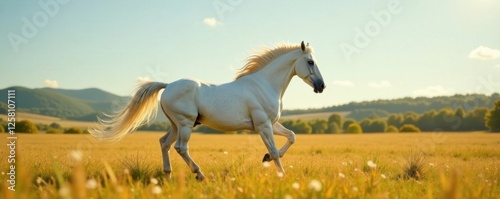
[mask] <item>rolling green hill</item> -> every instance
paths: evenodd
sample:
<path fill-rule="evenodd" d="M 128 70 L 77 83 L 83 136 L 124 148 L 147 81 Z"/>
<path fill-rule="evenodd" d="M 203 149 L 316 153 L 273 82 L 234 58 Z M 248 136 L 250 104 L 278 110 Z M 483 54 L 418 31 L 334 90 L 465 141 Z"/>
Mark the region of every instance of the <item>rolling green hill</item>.
<path fill-rule="evenodd" d="M 119 101 L 123 100 L 125 101 L 129 98 L 125 97 L 117 96 L 117 95 L 95 88 L 90 88 L 78 90 L 63 89 L 47 88 L 41 88 L 40 90 L 57 93 L 78 99 L 87 101 L 92 102 L 106 102 Z"/>
<path fill-rule="evenodd" d="M 44 88 L 38 89 L 33 89 L 15 86 L 17 87 L 11 87 L 0 90 L 0 96 L 7 96 L 7 90 L 16 90 L 16 110 L 30 113 L 57 117 L 67 119 L 90 121 L 95 120 L 97 113 L 108 112 L 114 107 L 126 102 L 127 98 L 114 95 L 98 89 L 69 90 Z M 5 113 L 6 102 L 3 99 L 0 103 L 0 113 Z"/>

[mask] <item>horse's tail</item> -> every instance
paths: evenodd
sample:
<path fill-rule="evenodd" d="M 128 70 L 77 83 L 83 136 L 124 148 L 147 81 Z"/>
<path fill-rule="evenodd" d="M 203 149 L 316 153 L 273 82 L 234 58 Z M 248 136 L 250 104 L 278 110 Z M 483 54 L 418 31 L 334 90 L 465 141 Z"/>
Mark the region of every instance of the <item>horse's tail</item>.
<path fill-rule="evenodd" d="M 158 95 L 160 90 L 166 88 L 167 84 L 158 82 L 146 82 L 138 85 L 134 95 L 130 102 L 122 109 L 111 115 L 106 115 L 110 119 L 103 119 L 98 117 L 99 126 L 89 130 L 91 135 L 102 140 L 113 141 L 118 141 L 128 134 L 135 131 L 140 126 L 148 122 L 156 117 L 158 108 Z"/>

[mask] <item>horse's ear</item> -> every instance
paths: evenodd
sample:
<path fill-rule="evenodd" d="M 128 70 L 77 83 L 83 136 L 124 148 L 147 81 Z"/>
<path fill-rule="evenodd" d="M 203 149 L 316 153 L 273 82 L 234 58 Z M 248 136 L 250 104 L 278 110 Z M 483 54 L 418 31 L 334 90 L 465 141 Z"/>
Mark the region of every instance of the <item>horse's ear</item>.
<path fill-rule="evenodd" d="M 302 51 L 305 51 L 305 45 L 303 40 L 301 43 L 301 47 Z"/>
<path fill-rule="evenodd" d="M 309 42 L 305 45 L 308 47 L 309 47 Z"/>

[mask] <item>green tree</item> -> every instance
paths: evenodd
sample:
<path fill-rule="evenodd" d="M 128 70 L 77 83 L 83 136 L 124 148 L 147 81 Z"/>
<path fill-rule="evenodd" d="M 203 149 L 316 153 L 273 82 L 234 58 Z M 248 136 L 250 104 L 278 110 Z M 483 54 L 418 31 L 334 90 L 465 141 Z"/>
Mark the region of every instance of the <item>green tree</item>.
<path fill-rule="evenodd" d="M 341 133 L 342 131 L 343 119 L 341 115 L 337 114 L 333 114 L 329 116 L 328 121 L 326 133 Z"/>
<path fill-rule="evenodd" d="M 373 132 L 375 131 L 371 131 L 371 127 L 370 129 L 372 121 L 373 120 L 366 118 L 362 120 L 359 124 L 363 131 L 364 132 Z"/>
<path fill-rule="evenodd" d="M 411 124 L 406 124 L 402 126 L 399 130 L 399 132 L 421 132 L 419 128 Z"/>
<path fill-rule="evenodd" d="M 463 124 L 465 129 L 469 131 L 481 131 L 488 130 L 485 123 L 486 115 L 487 114 L 489 110 L 487 108 L 483 107 L 479 107 L 467 113 L 464 119 Z"/>
<path fill-rule="evenodd" d="M 380 119 L 376 119 L 375 121 L 374 119 L 372 123 L 371 121 L 370 130 L 370 131 L 375 132 L 384 132 L 387 127 L 387 124 L 385 120 Z"/>
<path fill-rule="evenodd" d="M 309 125 L 312 129 L 312 133 L 315 134 L 323 134 L 327 131 L 328 125 L 327 121 L 322 119 L 318 119 L 309 122 Z"/>
<path fill-rule="evenodd" d="M 343 123 L 342 128 L 345 132 L 346 131 L 349 125 L 356 122 L 354 119 L 346 119 Z"/>
<path fill-rule="evenodd" d="M 414 112 L 406 112 L 404 116 L 403 125 L 405 124 L 409 124 L 416 125 L 418 121 L 419 117 L 419 115 Z"/>
<path fill-rule="evenodd" d="M 388 125 L 386 129 L 385 128 L 385 132 L 390 133 L 398 133 L 399 131 L 397 127 L 392 125 Z"/>
<path fill-rule="evenodd" d="M 342 129 L 339 127 L 337 123 L 331 123 L 329 124 L 328 125 L 328 129 L 326 133 L 337 134 L 342 132 Z"/>
<path fill-rule="evenodd" d="M 44 131 L 48 130 L 49 126 L 45 124 L 37 123 L 39 124 L 36 124 L 38 130 L 40 131 Z"/>
<path fill-rule="evenodd" d="M 465 112 L 463 108 L 461 107 L 459 107 L 455 112 L 455 116 L 456 116 L 463 119 L 464 118 L 466 113 Z"/>
<path fill-rule="evenodd" d="M 46 134 L 63 134 L 63 130 L 58 128 L 48 128 L 48 131 L 47 129 Z"/>
<path fill-rule="evenodd" d="M 54 122 L 50 124 L 49 127 L 51 128 L 58 129 L 62 129 L 62 126 L 59 124 Z"/>
<path fill-rule="evenodd" d="M 72 127 L 70 128 L 65 130 L 64 133 L 65 134 L 82 134 L 85 132 L 81 131 L 83 130 L 77 127 Z"/>
<path fill-rule="evenodd" d="M 312 129 L 310 125 L 309 126 L 306 122 L 299 120 L 297 120 L 293 127 L 293 130 L 291 129 L 289 130 L 292 130 L 292 131 L 301 133 L 310 134 L 312 133 Z"/>
<path fill-rule="evenodd" d="M 27 133 L 36 134 L 38 133 L 38 129 L 36 125 L 32 122 L 28 120 L 21 120 L 23 121 L 16 122 L 16 132 L 21 133 Z"/>
<path fill-rule="evenodd" d="M 420 116 L 418 121 L 417 124 L 419 128 L 424 131 L 432 131 L 437 130 L 438 127 L 435 125 L 435 121 L 434 120 L 437 114 L 438 113 L 434 110 L 432 110 L 426 112 Z"/>
<path fill-rule="evenodd" d="M 403 125 L 404 118 L 402 114 L 392 114 L 392 116 L 391 114 L 387 120 L 387 125 L 391 125 L 396 127 L 398 128 Z"/>
<path fill-rule="evenodd" d="M 0 125 L 0 133 L 4 133 L 5 131 L 4 127 L 2 126 L 4 125 Z"/>
<path fill-rule="evenodd" d="M 282 122 L 282 124 L 285 128 L 289 129 L 298 134 L 310 134 L 312 133 L 312 129 L 310 125 L 307 123 L 299 119 L 294 121 L 293 120 L 289 120 Z"/>
<path fill-rule="evenodd" d="M 492 110 L 488 111 L 485 117 L 485 123 L 491 132 L 500 132 L 500 100 L 499 100 L 494 103 L 494 106 Z"/>
<path fill-rule="evenodd" d="M 335 123 L 336 123 L 338 127 L 342 126 L 343 122 L 342 121 L 342 116 L 338 114 L 333 114 L 329 116 L 328 120 L 328 124 Z"/>
<path fill-rule="evenodd" d="M 351 123 L 346 130 L 346 133 L 353 134 L 362 134 L 363 132 L 362 128 L 358 123 L 354 122 L 355 123 Z"/>
<path fill-rule="evenodd" d="M 434 124 L 435 122 L 437 128 L 444 131 L 456 131 L 461 124 L 462 122 L 460 118 L 456 117 L 455 118 L 455 114 L 453 110 L 449 108 L 445 108 L 440 110 L 434 118 Z"/>

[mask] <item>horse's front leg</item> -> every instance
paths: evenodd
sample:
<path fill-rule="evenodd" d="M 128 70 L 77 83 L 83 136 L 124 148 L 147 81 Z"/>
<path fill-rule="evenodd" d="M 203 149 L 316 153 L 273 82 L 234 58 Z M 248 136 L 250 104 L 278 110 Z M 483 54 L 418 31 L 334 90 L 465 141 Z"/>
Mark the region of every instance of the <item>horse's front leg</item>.
<path fill-rule="evenodd" d="M 282 147 L 279 151 L 280 158 L 281 157 L 283 157 L 288 149 L 295 141 L 295 133 L 292 131 L 286 128 L 278 122 L 276 122 L 273 126 L 273 133 L 276 135 L 283 136 L 287 138 L 288 139 L 287 141 Z M 263 159 L 263 162 L 267 161 L 271 161 L 270 154 L 266 153 Z"/>
<path fill-rule="evenodd" d="M 284 174 L 284 170 L 281 163 L 280 158 L 280 153 L 277 148 L 275 142 L 273 135 L 273 130 L 271 122 L 269 119 L 262 119 L 262 117 L 257 119 L 254 116 L 253 121 L 254 121 L 255 129 L 260 135 L 263 141 L 267 148 L 270 155 L 270 159 L 275 161 L 274 162 L 277 167 L 278 167 L 279 171 L 280 172 Z"/>

